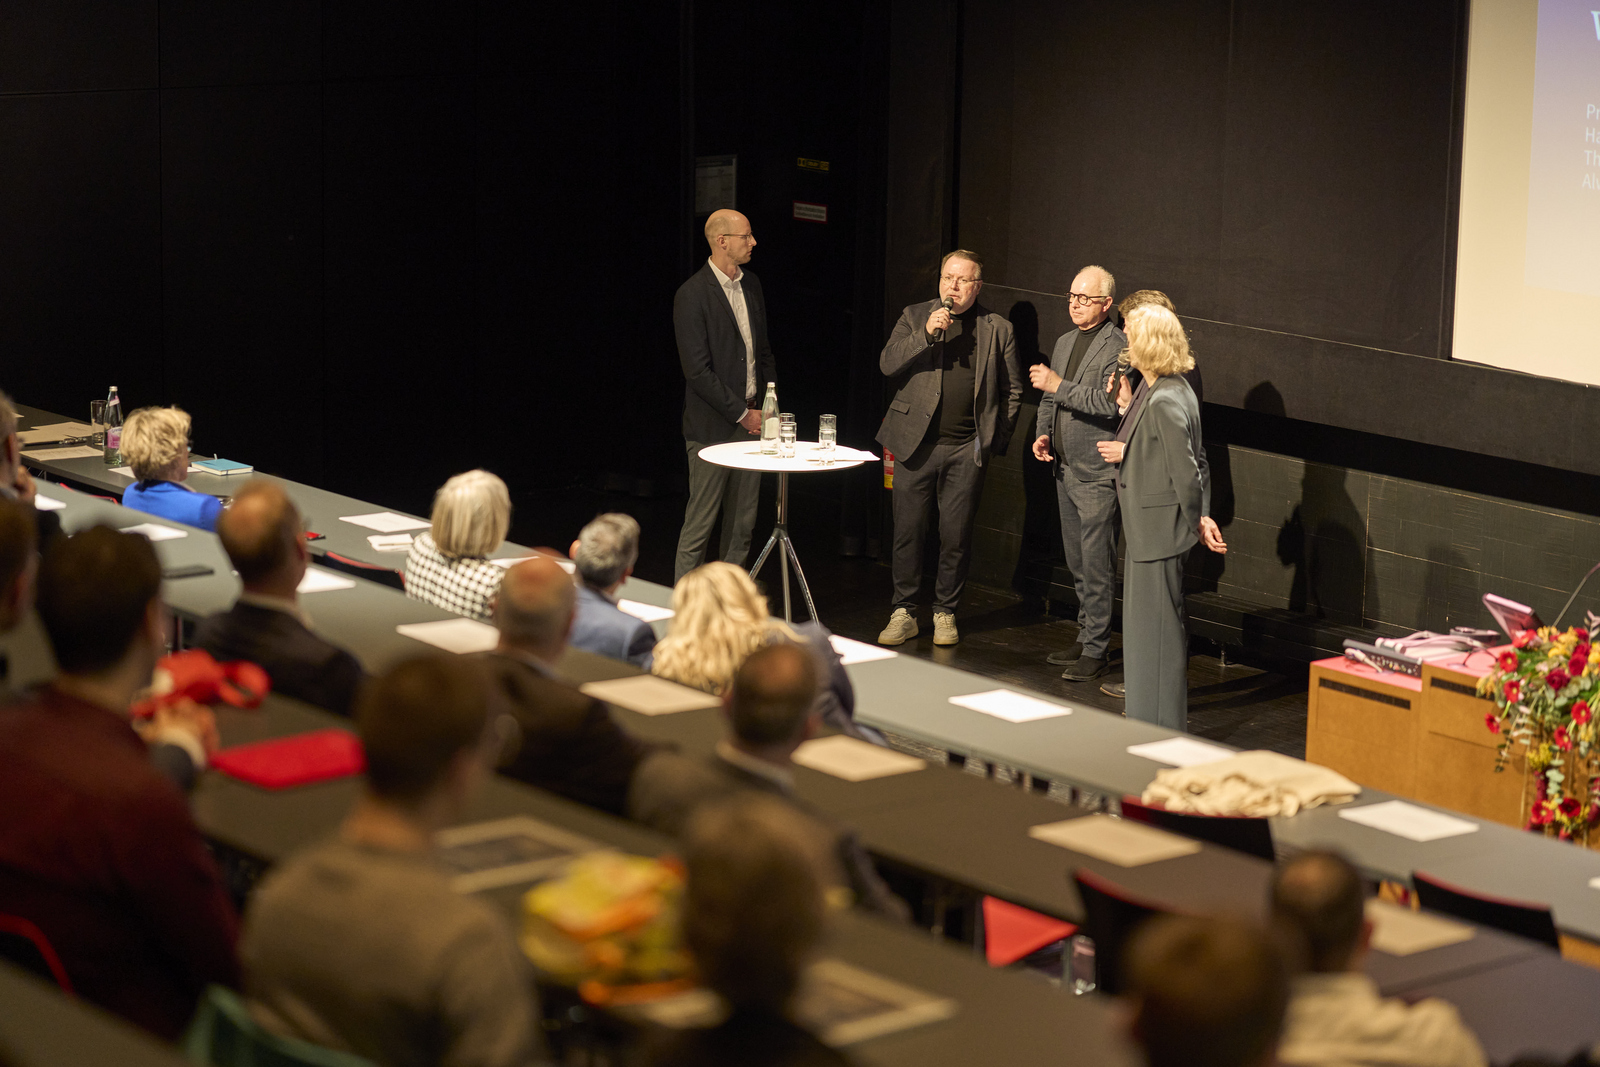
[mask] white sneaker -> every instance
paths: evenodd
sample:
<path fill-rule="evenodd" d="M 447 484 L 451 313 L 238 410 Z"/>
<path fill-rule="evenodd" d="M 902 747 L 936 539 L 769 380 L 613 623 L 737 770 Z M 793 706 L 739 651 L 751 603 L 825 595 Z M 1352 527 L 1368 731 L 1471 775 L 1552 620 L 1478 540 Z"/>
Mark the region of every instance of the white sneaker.
<path fill-rule="evenodd" d="M 946 646 L 953 645 L 959 642 L 959 634 L 954 619 L 953 613 L 943 612 L 936 612 L 933 617 L 934 621 L 934 634 L 933 643 L 937 646 Z"/>
<path fill-rule="evenodd" d="M 915 619 L 907 609 L 899 608 L 894 610 L 886 627 L 879 635 L 878 642 L 883 645 L 899 645 L 918 635 L 919 629 Z"/>

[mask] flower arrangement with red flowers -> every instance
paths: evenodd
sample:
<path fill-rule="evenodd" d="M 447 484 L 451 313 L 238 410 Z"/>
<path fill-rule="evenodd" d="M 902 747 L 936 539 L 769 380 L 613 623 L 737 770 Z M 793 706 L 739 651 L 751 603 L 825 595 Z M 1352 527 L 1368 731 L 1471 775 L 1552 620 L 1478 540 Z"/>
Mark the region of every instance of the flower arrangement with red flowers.
<path fill-rule="evenodd" d="M 1488 730 L 1498 736 L 1496 771 L 1502 771 L 1514 748 L 1524 753 L 1532 787 L 1526 828 L 1586 845 L 1592 829 L 1600 823 L 1600 724 L 1595 723 L 1595 710 L 1600 707 L 1600 644 L 1591 642 L 1590 633 L 1600 627 L 1600 618 L 1590 615 L 1587 626 L 1570 628 L 1558 634 L 1552 627 L 1520 632 L 1513 638 L 1512 647 L 1497 654 L 1494 669 L 1478 682 L 1478 694 L 1492 699 L 1496 708 L 1485 717 Z"/>

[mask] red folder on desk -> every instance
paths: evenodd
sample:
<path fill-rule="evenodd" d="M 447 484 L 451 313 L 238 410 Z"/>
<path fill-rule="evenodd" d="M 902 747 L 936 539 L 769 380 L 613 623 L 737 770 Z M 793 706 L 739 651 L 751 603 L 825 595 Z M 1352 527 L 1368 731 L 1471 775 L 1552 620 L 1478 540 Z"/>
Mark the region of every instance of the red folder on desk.
<path fill-rule="evenodd" d="M 346 730 L 329 728 L 287 738 L 241 745 L 219 752 L 212 760 L 212 766 L 224 773 L 267 789 L 279 789 L 353 775 L 364 771 L 364 754 L 359 739 Z"/>

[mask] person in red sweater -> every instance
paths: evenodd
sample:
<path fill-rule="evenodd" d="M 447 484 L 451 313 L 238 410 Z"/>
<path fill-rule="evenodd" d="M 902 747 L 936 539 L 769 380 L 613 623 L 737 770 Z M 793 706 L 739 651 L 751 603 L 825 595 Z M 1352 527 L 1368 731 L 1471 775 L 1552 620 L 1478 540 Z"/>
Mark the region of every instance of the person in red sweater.
<path fill-rule="evenodd" d="M 207 983 L 237 984 L 237 917 L 179 789 L 157 770 L 127 715 L 133 695 L 147 684 L 166 643 L 160 565 L 149 543 L 139 536 L 99 526 L 54 542 L 39 565 L 36 608 L 54 649 L 60 674 L 0 714 L 0 910 L 33 921 L 51 942 L 78 994 L 169 1040 L 182 1033 Z"/>

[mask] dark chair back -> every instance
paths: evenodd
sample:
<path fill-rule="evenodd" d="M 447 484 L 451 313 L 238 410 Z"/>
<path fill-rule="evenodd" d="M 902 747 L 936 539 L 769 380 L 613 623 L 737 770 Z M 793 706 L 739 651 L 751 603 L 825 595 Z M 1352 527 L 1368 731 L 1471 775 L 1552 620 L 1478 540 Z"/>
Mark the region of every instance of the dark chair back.
<path fill-rule="evenodd" d="M 1559 950 L 1560 944 L 1551 909 L 1546 905 L 1493 897 L 1474 893 L 1419 872 L 1413 872 L 1412 878 L 1419 902 L 1423 908 L 1449 915 L 1535 941 Z"/>
<path fill-rule="evenodd" d="M 1096 989 L 1111 996 L 1124 991 L 1123 956 L 1127 942 L 1139 925 L 1153 916 L 1165 913 L 1167 909 L 1129 894 L 1125 889 L 1089 870 L 1080 868 L 1073 871 L 1072 876 L 1083 904 L 1085 919 L 1078 931 L 1093 940 L 1095 949 Z"/>
<path fill-rule="evenodd" d="M 1123 816 L 1179 835 L 1225 847 L 1272 862 L 1276 860 L 1269 820 L 1265 818 L 1203 815 L 1171 811 L 1158 807 L 1143 804 L 1137 797 L 1125 796 L 1121 804 Z"/>
<path fill-rule="evenodd" d="M 203 996 L 196 1014 L 180 1044 L 190 1062 L 218 1067 L 377 1067 L 366 1058 L 270 1033 L 254 1020 L 243 1000 L 236 994 L 219 986 L 210 986 Z"/>
<path fill-rule="evenodd" d="M 331 570 L 336 570 L 405 592 L 405 585 L 403 574 L 397 570 L 356 560 L 331 552 L 326 552 L 316 561 Z"/>
<path fill-rule="evenodd" d="M 58 955 L 44 933 L 30 920 L 14 915 L 0 914 L 0 957 L 54 983 L 69 995 L 75 993 L 72 984 Z"/>

